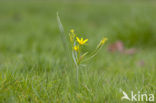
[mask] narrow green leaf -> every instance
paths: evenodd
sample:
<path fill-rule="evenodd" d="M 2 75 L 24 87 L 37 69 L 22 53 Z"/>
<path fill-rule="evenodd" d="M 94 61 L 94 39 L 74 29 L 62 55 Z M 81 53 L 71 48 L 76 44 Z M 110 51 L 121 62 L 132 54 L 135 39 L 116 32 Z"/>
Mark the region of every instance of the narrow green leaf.
<path fill-rule="evenodd" d="M 57 11 L 57 20 L 60 32 L 63 45 L 65 49 L 68 48 L 67 45 L 67 41 L 66 36 L 64 32 L 64 29 L 59 16 Z"/>

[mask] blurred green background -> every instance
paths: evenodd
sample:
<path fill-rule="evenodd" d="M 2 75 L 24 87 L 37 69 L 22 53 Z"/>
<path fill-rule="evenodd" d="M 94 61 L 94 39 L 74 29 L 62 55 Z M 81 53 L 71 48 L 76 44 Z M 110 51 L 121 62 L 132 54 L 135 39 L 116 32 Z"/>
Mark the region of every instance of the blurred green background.
<path fill-rule="evenodd" d="M 119 40 L 123 41 L 125 45 L 130 46 L 144 47 L 148 47 L 153 48 L 156 44 L 156 15 L 155 11 L 156 9 L 155 5 L 156 5 L 154 1 L 144 2 L 139 2 L 135 1 L 131 2 L 130 1 L 124 2 L 117 2 L 89 1 L 65 1 L 61 2 L 57 1 L 14 1 L 1 1 L 0 6 L 0 40 L 0 47 L 2 51 L 7 49 L 15 51 L 19 51 L 24 50 L 22 51 L 32 50 L 33 46 L 40 44 L 40 46 L 45 45 L 44 50 L 52 47 L 50 44 L 56 45 L 58 44 L 54 42 L 59 38 L 59 34 L 58 27 L 56 19 L 56 12 L 58 11 L 66 32 L 68 33 L 69 29 L 74 28 L 79 33 L 86 34 L 89 38 L 94 43 L 93 37 L 96 37 L 99 41 L 103 36 L 107 36 L 109 39 L 109 43 Z"/>
<path fill-rule="evenodd" d="M 156 57 L 156 2 L 153 0 L 114 0 L 108 1 L 96 0 L 64 0 L 60 1 L 42 0 L 14 0 L 7 0 L 5 1 L 0 1 L 0 102 L 5 103 L 26 103 L 30 102 L 35 103 L 50 103 L 51 101 L 60 103 L 64 102 L 67 103 L 71 102 L 72 103 L 100 103 L 104 102 L 109 103 L 119 103 L 121 102 L 120 98 L 122 94 L 119 93 L 119 88 L 121 88 L 128 92 L 134 90 L 146 91 L 150 93 L 155 93 L 156 89 L 156 84 L 155 80 L 156 72 L 156 63 L 155 65 Z M 75 29 L 76 33 L 80 34 L 89 39 L 88 44 L 89 50 L 93 50 L 103 37 L 108 37 L 109 40 L 97 57 L 95 57 L 91 63 L 86 69 L 82 69 L 81 81 L 79 90 L 72 85 L 76 83 L 71 79 L 75 77 L 73 72 L 69 72 L 74 68 L 66 68 L 65 59 L 66 54 L 65 54 L 60 37 L 60 33 L 57 22 L 56 15 L 58 11 L 67 36 L 70 29 Z M 126 48 L 133 48 L 137 49 L 137 53 L 133 55 L 126 55 L 118 53 L 111 53 L 107 50 L 108 46 L 118 40 L 122 41 Z"/>

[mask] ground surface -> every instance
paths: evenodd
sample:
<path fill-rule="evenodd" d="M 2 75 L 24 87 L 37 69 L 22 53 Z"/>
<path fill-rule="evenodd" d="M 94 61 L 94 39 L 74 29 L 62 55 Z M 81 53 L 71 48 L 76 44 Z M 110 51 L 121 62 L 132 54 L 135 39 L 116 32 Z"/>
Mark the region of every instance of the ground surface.
<path fill-rule="evenodd" d="M 156 32 L 155 28 L 156 20 L 156 15 L 155 11 L 156 9 L 155 2 L 110 2 L 52 2 L 48 1 L 44 2 L 23 2 L 7 2 L 1 1 L 0 4 L 0 102 L 3 103 L 49 103 L 54 102 L 63 103 L 120 103 L 122 95 L 120 88 L 129 94 L 133 90 L 136 94 L 139 90 L 142 93 L 146 92 L 155 94 L 156 90 L 156 51 L 155 47 L 156 43 Z M 59 11 L 61 19 L 65 29 L 65 32 L 68 33 L 69 29 L 74 28 L 78 34 L 79 33 L 89 38 L 88 49 L 91 50 L 96 47 L 96 44 L 105 36 L 109 38 L 108 42 L 96 57 L 85 67 L 80 70 L 80 80 L 78 86 L 75 80 L 75 69 L 67 67 L 67 65 L 72 63 L 66 61 L 66 55 L 61 43 L 56 17 L 56 12 Z M 133 55 L 128 55 L 120 53 L 110 53 L 107 49 L 108 45 L 117 40 L 122 40 L 126 48 L 136 48 L 137 52 Z M 127 103 L 126 99 L 124 102 Z"/>

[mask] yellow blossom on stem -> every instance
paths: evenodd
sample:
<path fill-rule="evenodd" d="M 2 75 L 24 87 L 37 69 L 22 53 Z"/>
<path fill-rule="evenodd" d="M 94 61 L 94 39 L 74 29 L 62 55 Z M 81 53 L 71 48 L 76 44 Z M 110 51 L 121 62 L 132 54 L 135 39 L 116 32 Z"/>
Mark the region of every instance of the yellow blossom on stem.
<path fill-rule="evenodd" d="M 79 39 L 80 38 L 76 37 L 77 42 L 81 45 L 85 44 L 88 40 L 88 39 L 83 40 L 83 38 Z"/>
<path fill-rule="evenodd" d="M 79 45 L 75 45 L 74 48 L 75 51 L 79 51 Z"/>
<path fill-rule="evenodd" d="M 103 44 L 104 46 L 104 44 L 108 39 L 105 37 L 104 37 L 97 46 L 96 50 L 97 49 L 99 49 Z"/>
<path fill-rule="evenodd" d="M 71 29 L 70 32 L 73 33 L 74 33 L 74 29 Z"/>
<path fill-rule="evenodd" d="M 71 43 L 75 42 L 74 41 L 75 36 L 76 36 L 74 32 L 74 29 L 71 29 L 69 34 Z"/>
<path fill-rule="evenodd" d="M 101 44 L 104 44 L 108 39 L 105 37 L 101 40 Z"/>

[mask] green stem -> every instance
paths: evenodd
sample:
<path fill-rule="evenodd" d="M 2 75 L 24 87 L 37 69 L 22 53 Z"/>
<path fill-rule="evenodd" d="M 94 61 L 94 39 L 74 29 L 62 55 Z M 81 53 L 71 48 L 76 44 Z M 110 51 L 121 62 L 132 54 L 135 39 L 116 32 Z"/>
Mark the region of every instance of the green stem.
<path fill-rule="evenodd" d="M 80 66 L 76 65 L 76 73 L 77 85 L 79 85 L 79 67 Z"/>

